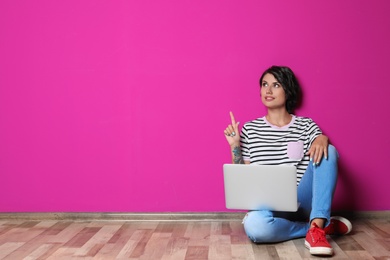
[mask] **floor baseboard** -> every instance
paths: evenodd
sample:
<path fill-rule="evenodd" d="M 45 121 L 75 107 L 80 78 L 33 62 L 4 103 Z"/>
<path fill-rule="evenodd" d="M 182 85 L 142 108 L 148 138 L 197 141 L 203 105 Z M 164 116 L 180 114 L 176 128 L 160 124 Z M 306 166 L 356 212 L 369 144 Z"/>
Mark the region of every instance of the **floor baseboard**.
<path fill-rule="evenodd" d="M 102 213 L 98 212 L 61 212 L 49 213 L 51 212 L 43 213 L 21 213 L 0 213 L 0 219 L 6 219 L 37 220 L 65 220 L 78 221 L 76 220 L 84 221 L 88 220 L 113 221 L 241 221 L 246 213 L 244 212 L 210 212 L 205 213 L 201 212 L 182 212 L 144 213 L 124 213 L 106 212 Z"/>
<path fill-rule="evenodd" d="M 122 213 L 108 212 L 104 213 L 96 212 L 30 212 L 16 212 L 14 213 L 7 212 L 3 213 L 0 213 L 0 220 L 47 220 L 58 220 L 85 221 L 89 220 L 110 221 L 241 221 L 246 213 L 244 212 L 174 212 L 150 213 Z M 352 219 L 390 219 L 390 211 L 336 211 L 331 215 L 340 215 Z"/>

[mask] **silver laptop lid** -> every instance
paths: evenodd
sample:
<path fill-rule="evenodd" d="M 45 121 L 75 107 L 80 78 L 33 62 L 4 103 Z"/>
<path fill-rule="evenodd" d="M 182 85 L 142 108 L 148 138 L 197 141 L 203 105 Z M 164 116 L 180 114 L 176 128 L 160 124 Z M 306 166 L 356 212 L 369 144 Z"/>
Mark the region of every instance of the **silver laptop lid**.
<path fill-rule="evenodd" d="M 226 206 L 228 209 L 251 210 L 269 209 L 275 211 L 297 211 L 298 207 L 297 196 L 297 185 L 296 168 L 292 166 L 259 165 L 255 164 L 246 165 L 240 164 L 224 164 L 224 182 Z"/>

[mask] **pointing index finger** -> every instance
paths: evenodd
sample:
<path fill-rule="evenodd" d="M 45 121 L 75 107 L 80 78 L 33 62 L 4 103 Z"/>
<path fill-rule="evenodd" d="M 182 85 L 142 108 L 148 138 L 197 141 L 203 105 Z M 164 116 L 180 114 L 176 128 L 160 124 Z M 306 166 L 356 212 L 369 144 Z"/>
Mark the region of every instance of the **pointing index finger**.
<path fill-rule="evenodd" d="M 231 120 L 233 126 L 236 126 L 236 122 L 233 114 L 230 110 L 230 114 Z"/>

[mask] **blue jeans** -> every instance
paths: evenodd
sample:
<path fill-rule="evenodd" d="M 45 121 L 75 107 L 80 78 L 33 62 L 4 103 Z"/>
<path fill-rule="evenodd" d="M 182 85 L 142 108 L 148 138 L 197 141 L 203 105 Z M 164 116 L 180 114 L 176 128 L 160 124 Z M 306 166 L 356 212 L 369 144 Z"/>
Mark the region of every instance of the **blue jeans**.
<path fill-rule="evenodd" d="M 297 188 L 298 198 L 300 205 L 297 212 L 275 212 L 267 210 L 252 211 L 248 212 L 243 221 L 245 231 L 247 235 L 253 242 L 260 243 L 268 243 L 279 242 L 302 237 L 305 237 L 310 225 L 310 221 L 316 218 L 320 218 L 325 219 L 325 226 L 329 224 L 333 195 L 336 188 L 338 167 L 337 168 L 338 153 L 334 146 L 329 145 L 328 150 L 328 159 L 323 158 L 318 166 L 314 166 L 313 163 L 310 163 Z"/>

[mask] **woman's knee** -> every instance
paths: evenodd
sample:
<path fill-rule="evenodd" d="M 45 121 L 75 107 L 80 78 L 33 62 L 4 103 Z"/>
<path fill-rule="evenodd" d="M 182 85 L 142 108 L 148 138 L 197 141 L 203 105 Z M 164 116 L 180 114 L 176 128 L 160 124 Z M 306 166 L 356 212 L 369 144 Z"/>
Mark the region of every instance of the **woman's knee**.
<path fill-rule="evenodd" d="M 337 161 L 339 157 L 339 155 L 337 149 L 334 147 L 336 146 L 334 146 L 330 144 L 329 146 L 328 144 L 328 152 L 327 150 L 328 154 L 328 159 L 332 159 Z"/>
<path fill-rule="evenodd" d="M 244 228 L 247 235 L 253 242 L 260 243 L 264 243 L 269 242 L 273 240 L 273 236 L 275 233 L 273 229 L 272 222 L 273 224 L 274 218 L 272 212 L 267 210 L 262 210 L 260 211 L 254 211 L 248 212 L 244 220 Z"/>

